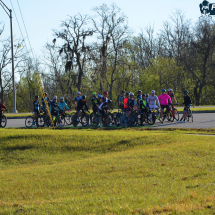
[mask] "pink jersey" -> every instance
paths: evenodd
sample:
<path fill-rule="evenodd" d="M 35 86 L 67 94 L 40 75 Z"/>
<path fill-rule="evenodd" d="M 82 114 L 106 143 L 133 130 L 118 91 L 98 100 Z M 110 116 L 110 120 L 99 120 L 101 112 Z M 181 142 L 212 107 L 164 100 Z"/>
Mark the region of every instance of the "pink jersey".
<path fill-rule="evenodd" d="M 166 94 L 161 94 L 158 98 L 159 101 L 161 105 L 167 105 L 172 104 L 172 101 L 169 95 L 165 93 Z"/>

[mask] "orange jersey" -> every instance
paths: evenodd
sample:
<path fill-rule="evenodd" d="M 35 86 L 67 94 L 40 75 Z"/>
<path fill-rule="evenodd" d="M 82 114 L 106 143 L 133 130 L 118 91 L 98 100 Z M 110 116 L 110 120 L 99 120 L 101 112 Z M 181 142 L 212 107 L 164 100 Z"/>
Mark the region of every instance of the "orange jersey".
<path fill-rule="evenodd" d="M 126 98 L 128 97 L 124 98 L 124 108 L 128 108 L 128 98 Z"/>

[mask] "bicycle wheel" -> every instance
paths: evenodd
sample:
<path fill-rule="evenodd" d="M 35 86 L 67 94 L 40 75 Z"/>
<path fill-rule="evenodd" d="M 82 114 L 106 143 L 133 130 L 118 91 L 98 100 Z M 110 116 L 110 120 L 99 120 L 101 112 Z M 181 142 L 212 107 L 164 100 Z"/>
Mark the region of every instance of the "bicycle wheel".
<path fill-rule="evenodd" d="M 138 124 L 137 123 L 138 120 L 136 115 L 133 114 L 129 117 L 128 122 L 128 126 L 130 127 L 134 127 Z"/>
<path fill-rule="evenodd" d="M 72 123 L 72 115 L 68 114 L 66 114 L 64 118 L 65 122 L 67 125 L 71 125 Z"/>
<path fill-rule="evenodd" d="M 109 120 L 109 124 L 113 125 L 115 121 L 114 119 L 114 115 L 113 114 L 109 112 L 108 114 Z"/>
<path fill-rule="evenodd" d="M 99 125 L 99 116 L 97 113 L 95 116 L 95 113 L 92 117 L 91 122 L 91 126 L 96 127 Z"/>
<path fill-rule="evenodd" d="M 111 125 L 112 121 L 112 120 L 110 115 L 108 114 L 109 115 L 105 114 L 102 119 L 103 126 L 104 126 L 108 127 L 110 123 Z M 108 119 L 109 119 L 109 120 L 108 121 Z"/>
<path fill-rule="evenodd" d="M 39 116 L 37 120 L 37 127 L 44 127 L 45 125 L 46 119 L 47 118 L 43 116 Z"/>
<path fill-rule="evenodd" d="M 176 108 L 173 114 L 173 122 L 174 120 L 179 121 L 179 117 L 180 119 L 178 111 L 177 112 Z"/>
<path fill-rule="evenodd" d="M 81 116 L 81 123 L 83 127 L 86 127 L 89 123 L 89 115 L 87 114 L 83 114 L 85 115 Z"/>
<path fill-rule="evenodd" d="M 123 129 L 126 125 L 126 121 L 125 123 L 126 117 L 124 114 L 120 117 L 120 125 Z"/>
<path fill-rule="evenodd" d="M 121 113 L 117 113 L 115 119 L 114 118 L 115 124 L 118 128 L 120 125 L 120 119 L 122 115 Z"/>
<path fill-rule="evenodd" d="M 156 118 L 156 113 L 154 111 L 152 114 L 152 120 L 153 124 L 155 124 L 157 117 Z M 151 123 L 151 122 L 150 121 L 150 123 Z"/>
<path fill-rule="evenodd" d="M 26 118 L 25 123 L 25 124 L 27 128 L 31 128 L 33 124 L 33 120 L 34 122 L 33 117 L 30 116 Z"/>
<path fill-rule="evenodd" d="M 55 125 L 59 127 L 63 127 L 65 124 L 65 120 L 64 116 L 60 115 L 58 115 L 55 120 Z"/>
<path fill-rule="evenodd" d="M 0 124 L 0 127 L 5 128 L 7 123 L 7 119 L 3 114 L 2 116 Z"/>
<path fill-rule="evenodd" d="M 143 113 L 140 114 L 136 117 L 138 118 L 137 123 L 139 126 L 143 126 L 143 125 L 145 121 L 145 117 Z"/>
<path fill-rule="evenodd" d="M 77 121 L 78 117 L 78 113 L 77 113 L 73 115 L 72 119 L 72 123 L 75 128 L 77 126 L 79 122 Z"/>
<path fill-rule="evenodd" d="M 172 111 L 171 110 L 169 113 L 168 112 L 166 117 L 168 122 L 169 121 L 173 122 L 174 119 L 172 115 Z"/>

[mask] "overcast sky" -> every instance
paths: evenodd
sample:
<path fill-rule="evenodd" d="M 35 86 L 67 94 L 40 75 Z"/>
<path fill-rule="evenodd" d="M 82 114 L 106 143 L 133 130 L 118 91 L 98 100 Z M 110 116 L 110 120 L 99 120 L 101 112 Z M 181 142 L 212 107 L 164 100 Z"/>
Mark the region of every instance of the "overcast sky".
<path fill-rule="evenodd" d="M 20 5 L 20 6 L 27 30 L 32 47 L 37 57 L 42 55 L 42 50 L 45 44 L 53 40 L 53 35 L 52 30 L 59 28 L 61 21 L 67 19 L 68 15 L 73 16 L 78 13 L 92 15 L 91 9 L 96 6 L 101 6 L 104 2 L 108 5 L 115 3 L 128 18 L 130 28 L 134 31 L 134 34 L 138 34 L 141 28 L 144 28 L 150 24 L 154 26 L 156 33 L 162 26 L 163 22 L 168 20 L 171 14 L 177 9 L 183 11 L 187 19 L 191 19 L 195 23 L 199 18 L 200 14 L 199 5 L 202 2 L 198 0 L 147 0 L 117 0 L 113 1 L 109 0 L 80 0 L 76 1 L 72 0 L 39 0 L 35 1 L 31 0 L 18 0 Z M 17 0 L 2 0 L 8 7 L 12 9 L 12 3 L 25 39 L 26 35 L 19 10 Z M 5 23 L 5 30 L 0 39 L 10 37 L 10 24 L 8 16 L 0 6 L 0 22 Z M 20 39 L 21 35 L 16 19 L 13 13 L 13 18 L 14 36 Z M 29 45 L 26 41 L 28 47 L 29 49 Z"/>

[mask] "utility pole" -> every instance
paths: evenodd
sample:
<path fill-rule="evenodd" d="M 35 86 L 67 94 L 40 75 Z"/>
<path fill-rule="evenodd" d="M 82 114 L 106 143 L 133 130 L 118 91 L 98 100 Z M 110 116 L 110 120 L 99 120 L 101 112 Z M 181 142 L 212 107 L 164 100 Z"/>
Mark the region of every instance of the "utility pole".
<path fill-rule="evenodd" d="M 13 42 L 13 32 L 12 17 L 12 10 L 7 7 L 3 2 L 4 1 L 0 0 L 0 4 L 7 14 L 8 15 L 10 19 L 10 23 L 11 37 L 11 49 L 12 65 L 12 77 L 13 93 L 13 111 L 11 112 L 16 113 L 17 113 L 16 106 L 16 96 L 15 81 L 14 63 L 14 57 Z M 5 10 L 8 10 L 10 14 L 8 14 L 9 13 Z"/>

